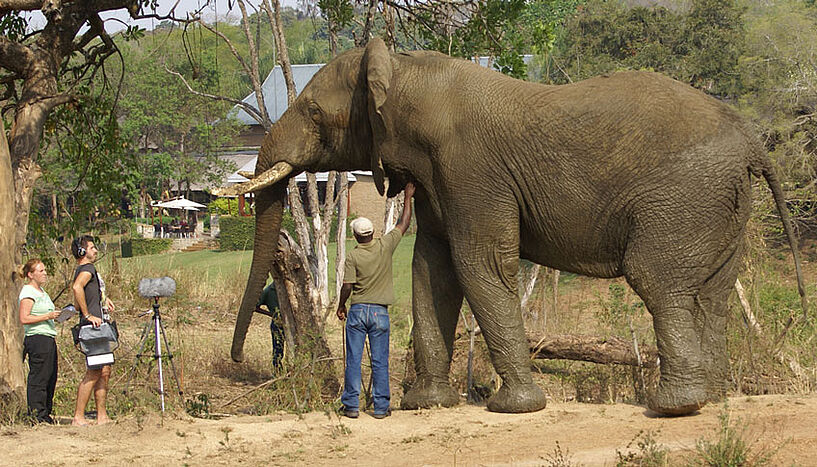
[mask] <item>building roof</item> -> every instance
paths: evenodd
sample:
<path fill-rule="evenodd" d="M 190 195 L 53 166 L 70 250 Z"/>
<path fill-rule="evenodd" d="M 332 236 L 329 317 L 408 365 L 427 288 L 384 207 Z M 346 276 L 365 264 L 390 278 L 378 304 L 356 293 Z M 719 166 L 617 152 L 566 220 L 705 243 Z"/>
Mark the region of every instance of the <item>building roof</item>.
<path fill-rule="evenodd" d="M 264 100 L 270 118 L 273 122 L 277 121 L 287 108 L 287 91 L 281 67 L 276 65 L 269 74 L 262 85 Z M 299 94 L 317 72 L 324 64 L 315 64 L 292 65 L 292 71 L 297 93 Z M 250 116 L 236 104 L 228 115 L 234 116 L 243 123 L 250 125 L 259 124 L 255 119 Z M 255 91 L 246 97 L 242 101 L 256 108 L 258 107 Z"/>

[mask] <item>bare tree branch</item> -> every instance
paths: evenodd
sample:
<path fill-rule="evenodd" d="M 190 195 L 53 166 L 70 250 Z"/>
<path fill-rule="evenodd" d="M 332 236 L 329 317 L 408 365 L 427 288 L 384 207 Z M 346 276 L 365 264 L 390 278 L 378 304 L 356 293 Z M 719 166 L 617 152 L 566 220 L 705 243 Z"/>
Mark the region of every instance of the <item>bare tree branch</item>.
<path fill-rule="evenodd" d="M 192 88 L 182 74 L 169 69 L 165 64 L 165 70 L 169 73 L 178 77 L 187 88 L 189 92 L 195 95 L 214 100 L 219 100 L 232 103 L 240 107 L 253 118 L 260 122 L 262 119 L 261 115 L 257 109 L 250 105 L 242 101 L 224 96 L 215 95 L 198 91 Z"/>
<path fill-rule="evenodd" d="M 265 122 L 271 122 L 265 105 L 259 66 L 258 50 L 250 28 L 250 24 L 249 18 L 244 0 L 236 0 L 241 11 L 243 20 L 241 23 L 246 38 L 248 42 L 248 47 L 250 54 L 250 59 L 251 71 L 249 74 L 253 89 L 255 92 L 258 108 Z M 259 122 L 263 125 L 265 123 Z"/>
<path fill-rule="evenodd" d="M 292 74 L 288 52 L 286 45 L 286 39 L 283 33 L 283 28 L 279 26 L 281 25 L 280 10 L 280 4 L 278 0 L 275 0 L 271 7 L 270 0 L 263 0 L 262 7 L 267 14 L 271 26 L 275 37 L 275 41 L 278 46 L 278 60 L 281 66 L 287 90 L 288 101 L 290 104 L 296 100 L 296 90 L 294 80 Z"/>

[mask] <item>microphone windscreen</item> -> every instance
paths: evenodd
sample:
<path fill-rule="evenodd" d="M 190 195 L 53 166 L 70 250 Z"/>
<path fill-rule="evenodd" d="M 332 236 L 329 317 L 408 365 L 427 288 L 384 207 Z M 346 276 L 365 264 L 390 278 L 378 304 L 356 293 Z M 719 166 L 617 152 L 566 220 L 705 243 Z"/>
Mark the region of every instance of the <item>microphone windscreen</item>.
<path fill-rule="evenodd" d="M 145 278 L 141 279 L 138 285 L 138 289 L 139 295 L 145 298 L 165 297 L 169 297 L 176 293 L 176 284 L 174 279 L 167 277 L 155 278 Z"/>

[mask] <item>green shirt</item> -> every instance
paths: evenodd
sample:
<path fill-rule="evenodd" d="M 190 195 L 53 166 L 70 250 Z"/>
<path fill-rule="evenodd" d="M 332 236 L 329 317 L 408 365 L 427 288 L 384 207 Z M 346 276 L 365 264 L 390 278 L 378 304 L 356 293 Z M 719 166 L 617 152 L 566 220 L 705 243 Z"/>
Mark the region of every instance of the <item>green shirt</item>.
<path fill-rule="evenodd" d="M 260 307 L 262 304 L 267 306 L 268 310 L 272 312 L 279 308 L 279 303 L 275 286 L 274 281 L 264 288 L 256 306 L 256 307 Z"/>
<path fill-rule="evenodd" d="M 402 237 L 402 233 L 399 229 L 395 228 L 384 236 L 365 244 L 358 244 L 347 256 L 343 282 L 353 284 L 351 299 L 351 304 L 365 303 L 382 305 L 386 306 L 394 303 L 392 263 L 392 256 Z"/>
<path fill-rule="evenodd" d="M 32 299 L 34 302 L 30 315 L 35 316 L 40 316 L 46 314 L 55 310 L 55 306 L 45 290 L 39 291 L 31 285 L 24 285 L 18 297 L 18 305 L 25 299 Z M 51 319 L 33 324 L 24 324 L 25 336 L 40 335 L 55 337 L 57 333 L 54 320 Z"/>

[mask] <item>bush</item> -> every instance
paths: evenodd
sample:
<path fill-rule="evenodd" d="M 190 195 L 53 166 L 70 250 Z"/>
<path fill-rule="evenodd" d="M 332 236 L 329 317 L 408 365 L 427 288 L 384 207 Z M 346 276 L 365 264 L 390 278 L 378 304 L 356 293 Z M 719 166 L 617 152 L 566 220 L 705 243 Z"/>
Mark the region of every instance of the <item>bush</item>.
<path fill-rule="evenodd" d="M 167 251 L 172 244 L 172 239 L 162 238 L 132 238 L 131 240 L 132 248 L 132 253 L 134 256 L 158 254 Z"/>
<path fill-rule="evenodd" d="M 701 438 L 697 440 L 695 457 L 691 460 L 690 465 L 713 466 L 738 466 L 749 465 L 756 466 L 769 465 L 779 449 L 783 446 L 782 444 L 776 447 L 757 446 L 748 439 L 748 424 L 741 419 L 733 420 L 728 405 L 724 405 L 719 415 L 719 428 L 715 439 Z"/>
<path fill-rule="evenodd" d="M 252 249 L 255 232 L 255 217 L 248 217 L 222 216 L 219 221 L 220 232 L 219 237 L 220 250 L 245 250 Z"/>
<path fill-rule="evenodd" d="M 233 201 L 229 198 L 218 198 L 207 205 L 207 211 L 211 214 L 218 214 L 224 216 L 232 215 L 232 211 L 237 213 L 237 201 Z"/>

